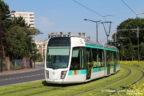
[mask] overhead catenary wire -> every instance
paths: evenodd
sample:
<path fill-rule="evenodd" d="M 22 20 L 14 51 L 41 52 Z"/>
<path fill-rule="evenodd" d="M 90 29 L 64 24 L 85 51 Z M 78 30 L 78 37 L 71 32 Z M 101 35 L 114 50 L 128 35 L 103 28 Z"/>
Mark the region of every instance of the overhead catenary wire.
<path fill-rule="evenodd" d="M 123 29 L 113 30 L 116 31 L 133 31 L 137 30 L 137 28 L 133 29 Z M 139 29 L 140 30 L 144 30 L 144 29 Z"/>
<path fill-rule="evenodd" d="M 107 19 L 104 17 L 110 16 L 112 15 L 102 15 L 94 10 L 81 3 L 76 0 L 71 0 L 76 3 L 82 7 L 94 13 L 98 16 L 102 18 L 104 18 L 102 19 L 106 22 L 102 22 L 104 29 L 105 32 L 107 37 L 107 42 L 108 40 L 108 36 L 109 38 L 111 27 L 111 22 L 112 24 L 111 20 L 110 22 L 105 20 Z M 109 31 L 107 33 L 104 23 L 109 23 L 110 24 L 109 27 Z M 97 28 L 96 28 L 97 30 L 99 29 Z M 97 23 L 96 25 L 98 26 Z M 98 31 L 97 34 L 98 35 Z M 98 38 L 98 36 L 96 37 Z M 93 20 L 92 19 L 92 21 L 93 21 Z M 97 41 L 98 43 L 98 40 Z"/>
<path fill-rule="evenodd" d="M 94 10 L 79 2 L 75 0 L 71 0 L 76 3 L 82 7 L 94 13 L 98 16 L 104 18 L 103 15 L 102 15 Z"/>
<path fill-rule="evenodd" d="M 123 0 L 121 0 L 124 5 L 129 9 L 130 9 L 133 14 L 137 16 L 136 12 Z"/>

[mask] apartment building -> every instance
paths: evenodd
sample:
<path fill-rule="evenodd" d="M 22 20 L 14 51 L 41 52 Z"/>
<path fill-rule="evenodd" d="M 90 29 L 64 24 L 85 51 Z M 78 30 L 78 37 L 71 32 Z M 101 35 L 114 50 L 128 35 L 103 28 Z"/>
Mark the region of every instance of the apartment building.
<path fill-rule="evenodd" d="M 44 39 L 46 40 L 41 41 L 43 40 L 35 40 L 35 43 L 38 50 L 38 53 L 40 53 L 44 61 L 46 51 L 46 47 L 47 45 L 48 39 Z"/>
<path fill-rule="evenodd" d="M 30 27 L 35 27 L 35 21 L 34 12 L 30 12 L 18 11 L 11 11 L 10 13 L 11 17 L 23 17 L 23 18 L 28 25 L 30 25 Z"/>

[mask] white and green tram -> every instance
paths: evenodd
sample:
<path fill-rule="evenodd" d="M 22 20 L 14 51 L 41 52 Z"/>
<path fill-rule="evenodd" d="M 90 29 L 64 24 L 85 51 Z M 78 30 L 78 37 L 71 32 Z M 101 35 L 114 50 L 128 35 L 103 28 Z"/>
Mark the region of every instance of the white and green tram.
<path fill-rule="evenodd" d="M 72 37 L 52 37 L 48 40 L 46 56 L 45 63 L 45 78 L 46 82 L 51 83 L 58 84 L 62 84 L 79 83 L 91 81 L 91 80 L 110 75 L 117 72 L 120 68 L 119 63 L 118 65 L 119 55 L 118 57 L 119 52 L 117 48 L 112 46 L 107 46 L 109 45 L 104 46 L 98 43 L 94 43 L 81 37 L 74 37 L 70 36 Z"/>

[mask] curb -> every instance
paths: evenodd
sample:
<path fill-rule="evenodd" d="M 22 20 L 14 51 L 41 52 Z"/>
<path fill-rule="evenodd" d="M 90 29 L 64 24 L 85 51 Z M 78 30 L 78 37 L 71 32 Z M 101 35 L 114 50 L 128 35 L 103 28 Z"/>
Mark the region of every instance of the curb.
<path fill-rule="evenodd" d="M 1 73 L 0 72 L 0 76 L 9 75 L 23 73 L 28 72 L 32 72 L 37 71 L 45 68 L 42 67 L 40 68 L 35 68 L 27 69 L 15 70 L 5 71 Z"/>

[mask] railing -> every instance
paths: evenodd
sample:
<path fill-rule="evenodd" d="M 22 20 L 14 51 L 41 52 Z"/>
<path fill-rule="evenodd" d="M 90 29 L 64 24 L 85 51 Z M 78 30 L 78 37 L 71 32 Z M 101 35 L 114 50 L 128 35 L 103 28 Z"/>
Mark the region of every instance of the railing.
<path fill-rule="evenodd" d="M 5 71 L 5 70 L 16 70 L 16 69 L 31 68 L 32 65 L 31 66 L 30 59 L 28 57 L 25 62 L 26 62 L 26 66 L 24 65 L 24 60 L 23 59 L 15 59 L 15 60 L 4 59 L 2 60 L 2 64 L 3 64 L 2 67 L 3 67 L 3 71 Z M 1 62 L 0 62 L 0 69 L 1 69 Z M 0 60 L 1 61 L 1 60 Z M 7 64 L 8 63 L 8 64 Z"/>

